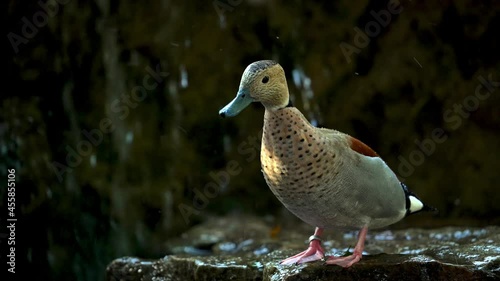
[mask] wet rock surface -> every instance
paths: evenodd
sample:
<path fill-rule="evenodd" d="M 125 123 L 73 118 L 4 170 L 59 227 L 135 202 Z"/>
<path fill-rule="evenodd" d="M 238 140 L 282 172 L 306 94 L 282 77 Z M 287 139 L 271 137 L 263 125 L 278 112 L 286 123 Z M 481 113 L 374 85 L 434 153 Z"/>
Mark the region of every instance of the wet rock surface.
<path fill-rule="evenodd" d="M 447 227 L 431 229 L 377 230 L 369 231 L 364 255 L 361 261 L 348 269 L 326 265 L 319 261 L 307 264 L 282 266 L 279 261 L 306 248 L 306 240 L 313 231 L 310 226 L 300 224 L 282 229 L 262 219 L 251 217 L 225 217 L 211 220 L 190 230 L 177 239 L 167 242 L 166 249 L 167 254 L 163 259 L 153 260 L 131 257 L 125 257 L 114 260 L 109 265 L 106 272 L 107 280 L 334 280 L 500 280 L 500 227 L 492 226 L 481 228 Z M 328 255 L 342 255 L 354 247 L 356 240 L 356 232 L 341 232 L 330 230 L 325 233 L 323 245 Z"/>

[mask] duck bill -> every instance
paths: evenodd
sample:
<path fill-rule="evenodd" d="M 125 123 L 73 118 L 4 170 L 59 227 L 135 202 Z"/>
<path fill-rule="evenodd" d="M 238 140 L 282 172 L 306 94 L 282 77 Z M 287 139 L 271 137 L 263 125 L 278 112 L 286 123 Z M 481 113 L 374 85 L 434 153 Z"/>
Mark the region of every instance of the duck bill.
<path fill-rule="evenodd" d="M 249 105 L 253 102 L 253 99 L 247 94 L 245 94 L 241 89 L 236 96 L 232 101 L 219 111 L 219 115 L 222 117 L 232 117 L 237 115 L 238 114 Z"/>

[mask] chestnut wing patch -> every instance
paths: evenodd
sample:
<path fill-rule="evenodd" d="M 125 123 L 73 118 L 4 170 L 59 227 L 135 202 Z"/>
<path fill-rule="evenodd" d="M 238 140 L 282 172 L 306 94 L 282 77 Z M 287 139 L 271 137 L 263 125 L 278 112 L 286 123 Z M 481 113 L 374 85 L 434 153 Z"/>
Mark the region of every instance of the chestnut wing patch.
<path fill-rule="evenodd" d="M 371 157 L 379 157 L 379 155 L 372 149 L 370 147 L 359 140 L 353 137 L 350 137 L 350 148 L 355 151 L 363 155 Z"/>

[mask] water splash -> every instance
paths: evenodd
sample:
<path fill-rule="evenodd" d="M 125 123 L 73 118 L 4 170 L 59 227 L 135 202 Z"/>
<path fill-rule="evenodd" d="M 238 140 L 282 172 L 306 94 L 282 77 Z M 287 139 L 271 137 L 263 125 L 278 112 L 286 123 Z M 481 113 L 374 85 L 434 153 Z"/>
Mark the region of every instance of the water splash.
<path fill-rule="evenodd" d="M 256 249 L 253 252 L 254 255 L 259 256 L 266 254 L 270 252 L 269 248 L 268 248 L 264 246 L 261 247 Z"/>
<path fill-rule="evenodd" d="M 224 243 L 220 243 L 218 246 L 219 249 L 224 252 L 232 252 L 236 250 L 237 246 L 235 243 L 231 242 L 222 242 Z"/>
<path fill-rule="evenodd" d="M 395 237 L 391 231 L 386 231 L 379 233 L 375 235 L 374 235 L 373 239 L 375 240 L 384 241 L 390 241 L 395 239 Z"/>

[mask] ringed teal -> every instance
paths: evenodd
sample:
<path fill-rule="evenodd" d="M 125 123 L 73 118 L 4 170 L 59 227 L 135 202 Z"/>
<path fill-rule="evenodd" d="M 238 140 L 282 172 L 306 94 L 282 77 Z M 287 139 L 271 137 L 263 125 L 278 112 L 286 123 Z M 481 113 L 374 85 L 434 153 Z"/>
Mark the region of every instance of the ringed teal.
<path fill-rule="evenodd" d="M 349 267 L 361 259 L 368 228 L 379 228 L 394 224 L 410 214 L 433 209 L 425 204 L 406 187 L 376 152 L 362 142 L 351 136 L 335 130 L 313 127 L 300 111 L 291 105 L 284 69 L 277 63 L 269 59 L 252 63 L 244 70 L 236 98 L 218 112 L 223 117 L 232 117 L 239 113 L 252 102 L 261 102 L 265 108 L 261 153 L 261 162 L 263 175 L 270 189 L 286 208 L 306 223 L 316 227 L 314 234 L 309 239 L 309 247 L 304 251 L 280 262 L 284 264 L 302 263 L 325 259 L 324 251 L 321 245 L 321 236 L 324 228 L 333 228 L 345 230 L 355 230 L 360 229 L 357 242 L 352 254 L 345 257 L 328 257 L 325 263 Z"/>

